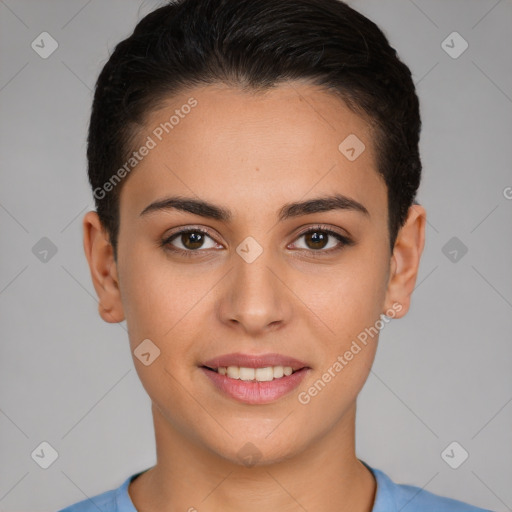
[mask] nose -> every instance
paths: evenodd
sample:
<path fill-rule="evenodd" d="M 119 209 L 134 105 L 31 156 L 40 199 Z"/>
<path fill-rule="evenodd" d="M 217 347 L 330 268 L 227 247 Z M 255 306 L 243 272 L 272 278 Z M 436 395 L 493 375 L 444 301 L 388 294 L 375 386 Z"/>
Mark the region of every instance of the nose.
<path fill-rule="evenodd" d="M 282 328 L 290 320 L 292 308 L 290 301 L 291 292 L 286 285 L 286 277 L 283 270 L 271 256 L 269 251 L 264 251 L 256 260 L 249 263 L 237 255 L 233 259 L 234 266 L 227 276 L 222 286 L 222 293 L 218 306 L 218 312 L 221 322 L 232 328 L 235 327 L 253 337 Z"/>

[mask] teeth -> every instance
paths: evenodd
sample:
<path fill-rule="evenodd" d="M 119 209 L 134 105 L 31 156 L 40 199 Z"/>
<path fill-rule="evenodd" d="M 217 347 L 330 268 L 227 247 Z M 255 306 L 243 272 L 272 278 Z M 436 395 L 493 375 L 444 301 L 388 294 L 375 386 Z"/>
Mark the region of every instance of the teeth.
<path fill-rule="evenodd" d="M 274 378 L 274 374 L 273 367 L 266 367 L 264 368 L 259 368 L 255 369 L 255 378 L 256 380 L 261 382 L 268 381 L 272 381 Z"/>
<path fill-rule="evenodd" d="M 238 379 L 240 378 L 239 373 L 239 367 L 231 366 L 227 368 L 227 376 L 234 379 Z"/>
<path fill-rule="evenodd" d="M 277 367 L 273 367 L 273 374 L 274 378 L 280 378 L 284 376 L 284 368 L 281 366 L 275 366 Z"/>
<path fill-rule="evenodd" d="M 247 381 L 254 380 L 255 376 L 255 369 L 253 368 L 248 368 L 240 367 L 239 370 L 239 379 L 242 380 Z"/>
<path fill-rule="evenodd" d="M 227 367 L 219 367 L 216 371 L 222 375 L 226 375 L 231 378 L 246 381 L 251 381 L 255 380 L 261 382 L 269 381 L 291 375 L 294 372 L 291 367 L 275 366 L 260 368 L 253 368 L 233 366 Z"/>

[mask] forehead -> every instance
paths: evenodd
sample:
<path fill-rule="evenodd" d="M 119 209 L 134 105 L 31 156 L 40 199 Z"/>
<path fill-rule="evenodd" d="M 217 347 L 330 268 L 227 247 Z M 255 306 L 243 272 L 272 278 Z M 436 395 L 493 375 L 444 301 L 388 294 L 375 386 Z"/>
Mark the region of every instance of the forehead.
<path fill-rule="evenodd" d="M 365 197 L 377 208 L 385 206 L 385 185 L 377 170 L 371 130 L 366 120 L 353 112 L 340 98 L 313 85 L 294 81 L 283 84 L 264 92 L 249 92 L 219 84 L 191 88 L 169 99 L 162 109 L 149 113 L 135 149 L 150 141 L 152 148 L 133 170 L 122 194 L 124 202 L 139 213 L 148 203 L 170 192 L 189 196 L 197 196 L 218 204 L 223 199 L 243 209 L 243 198 L 249 198 L 261 206 L 275 200 L 274 211 L 283 199 L 296 200 L 307 195 L 318 196 L 339 191 L 362 203 Z"/>
<path fill-rule="evenodd" d="M 302 149 L 315 150 L 320 144 L 336 148 L 346 135 L 353 134 L 371 144 L 372 135 L 367 120 L 354 113 L 338 95 L 302 81 L 289 81 L 263 91 L 243 90 L 222 84 L 213 84 L 189 89 L 169 99 L 164 107 L 150 113 L 146 119 L 146 133 L 151 132 L 160 142 L 169 142 L 169 149 L 179 150 L 181 143 L 201 138 L 206 143 L 220 143 L 234 153 L 242 150 L 237 144 L 241 141 L 248 143 L 243 149 L 248 152 L 252 143 L 256 144 L 265 142 L 269 145 L 285 144 L 285 149 L 294 150 L 298 155 Z M 258 147 L 258 155 L 264 155 L 265 145 Z M 160 124 L 171 120 L 172 127 L 167 126 L 167 130 Z M 365 155 L 371 159 L 374 155 L 372 150 Z M 188 107 L 193 102 L 195 107 Z"/>

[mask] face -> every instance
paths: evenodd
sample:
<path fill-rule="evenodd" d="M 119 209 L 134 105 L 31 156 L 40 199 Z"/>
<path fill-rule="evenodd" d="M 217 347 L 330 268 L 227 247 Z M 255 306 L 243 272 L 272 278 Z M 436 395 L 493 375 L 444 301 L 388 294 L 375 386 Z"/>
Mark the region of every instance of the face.
<path fill-rule="evenodd" d="M 423 241 L 421 221 L 414 224 L 414 235 L 397 240 L 398 257 L 389 253 L 387 189 L 378 172 L 369 126 L 337 98 L 309 84 L 294 82 L 257 95 L 218 85 L 191 89 L 169 100 L 168 106 L 149 115 L 138 144 L 151 147 L 128 177 L 121 192 L 118 261 L 108 263 L 112 287 L 97 286 L 104 320 L 127 320 L 131 350 L 146 352 L 146 366 L 134 355 L 137 372 L 161 419 L 170 430 L 238 464 L 245 450 L 253 450 L 264 463 L 297 455 L 332 430 L 344 430 L 353 419 L 356 399 L 368 375 L 375 355 L 382 313 L 396 318 L 405 314 Z M 218 357 L 235 353 L 250 356 L 279 355 L 297 360 L 295 373 L 269 381 L 259 384 L 225 376 L 204 367 L 223 367 L 239 360 L 215 361 Z M 243 367 L 292 366 L 289 360 L 279 359 L 241 360 Z M 198 202 L 192 210 L 189 205 L 163 204 L 171 196 Z M 174 115 L 171 129 L 161 127 Z M 89 249 L 89 262 L 94 266 L 94 250 Z M 202 201 L 215 208 L 196 206 Z"/>

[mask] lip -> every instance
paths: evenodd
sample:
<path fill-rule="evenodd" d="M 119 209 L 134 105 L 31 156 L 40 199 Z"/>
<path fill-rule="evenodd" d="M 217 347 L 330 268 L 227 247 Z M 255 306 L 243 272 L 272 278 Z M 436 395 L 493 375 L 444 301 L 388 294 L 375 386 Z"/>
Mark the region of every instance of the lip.
<path fill-rule="evenodd" d="M 201 370 L 219 391 L 240 402 L 253 405 L 271 403 L 290 393 L 299 386 L 311 369 L 306 363 L 295 358 L 275 353 L 255 354 L 232 353 L 219 356 L 206 361 L 199 366 Z M 219 374 L 213 368 L 235 366 L 251 368 L 262 368 L 272 366 L 289 366 L 295 371 L 291 375 L 265 382 L 249 381 L 244 381 Z"/>
<path fill-rule="evenodd" d="M 289 366 L 295 371 L 305 368 L 309 368 L 306 363 L 292 357 L 275 353 L 261 354 L 254 354 L 232 353 L 219 356 L 204 362 L 199 366 L 204 366 L 215 369 L 222 367 L 235 366 L 251 368 L 260 368 L 272 366 Z"/>
<path fill-rule="evenodd" d="M 288 376 L 284 376 L 280 378 L 265 382 L 249 381 L 244 381 L 230 378 L 226 375 L 222 375 L 213 370 L 204 367 L 200 367 L 201 370 L 219 391 L 240 402 L 253 405 L 260 404 L 267 404 L 275 401 L 288 394 L 298 387 L 305 377 L 312 369 L 304 367 Z"/>

